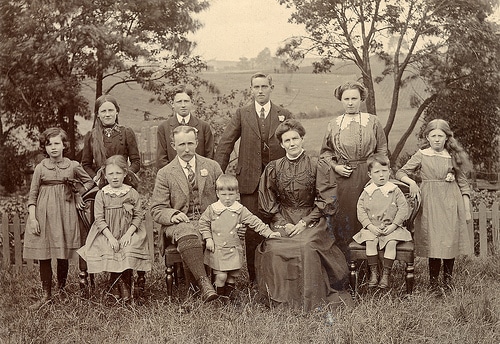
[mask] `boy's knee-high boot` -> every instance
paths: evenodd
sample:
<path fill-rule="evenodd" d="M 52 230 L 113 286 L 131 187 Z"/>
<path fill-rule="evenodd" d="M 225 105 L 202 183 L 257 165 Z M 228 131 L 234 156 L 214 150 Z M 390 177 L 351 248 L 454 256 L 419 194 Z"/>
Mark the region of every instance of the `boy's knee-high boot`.
<path fill-rule="evenodd" d="M 59 290 L 63 290 L 65 288 L 66 284 L 69 267 L 69 261 L 65 259 L 57 259 L 57 287 Z"/>
<path fill-rule="evenodd" d="M 40 275 L 42 287 L 42 298 L 34 304 L 29 307 L 32 310 L 37 310 L 45 304 L 51 300 L 52 273 L 51 260 L 39 260 L 40 268 Z"/>
<path fill-rule="evenodd" d="M 372 288 L 377 286 L 378 284 L 378 276 L 379 278 L 378 269 L 378 256 L 374 255 L 376 256 L 367 256 L 367 261 L 370 271 L 370 278 L 368 283 L 368 287 Z"/>
<path fill-rule="evenodd" d="M 438 281 L 439 279 L 439 275 L 441 267 L 441 259 L 439 258 L 429 258 L 429 267 L 430 285 L 431 289 L 437 289 L 439 285 Z"/>
<path fill-rule="evenodd" d="M 389 285 L 389 278 L 392 268 L 394 261 L 393 259 L 384 258 L 383 269 L 383 273 L 379 283 L 379 287 L 382 288 L 387 288 Z"/>
<path fill-rule="evenodd" d="M 444 259 L 443 262 L 443 279 L 445 287 L 446 288 L 451 288 L 452 284 L 452 278 L 454 263 L 455 259 L 453 258 L 451 259 Z"/>

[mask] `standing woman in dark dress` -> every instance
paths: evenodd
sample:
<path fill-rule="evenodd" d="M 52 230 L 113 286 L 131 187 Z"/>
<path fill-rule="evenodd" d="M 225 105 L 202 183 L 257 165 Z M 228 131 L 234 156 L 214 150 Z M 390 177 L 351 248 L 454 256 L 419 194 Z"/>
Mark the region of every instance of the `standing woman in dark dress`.
<path fill-rule="evenodd" d="M 139 172 L 141 165 L 141 160 L 135 133 L 131 128 L 118 124 L 118 116 L 120 109 L 117 101 L 113 96 L 105 94 L 96 99 L 94 113 L 95 114 L 93 128 L 85 135 L 81 163 L 86 172 L 91 176 L 99 187 L 104 186 L 105 180 L 102 168 L 106 159 L 114 155 L 123 155 L 129 162 L 129 173 L 123 182 L 130 185 L 136 189 L 138 180 L 135 174 Z M 145 281 L 145 271 L 138 271 L 137 285 L 140 291 L 144 289 Z"/>
<path fill-rule="evenodd" d="M 345 292 L 344 297 L 333 287 L 339 285 L 347 276 L 348 271 L 345 257 L 326 231 L 327 225 L 318 204 L 317 178 L 322 178 L 323 174 L 317 171 L 317 160 L 307 155 L 302 147 L 305 129 L 297 120 L 287 119 L 276 128 L 276 137 L 286 152 L 286 157 L 272 161 L 266 167 L 259 183 L 259 209 L 270 221 L 271 230 L 280 232 L 282 237 L 267 239 L 257 247 L 255 263 L 259 292 L 265 299 L 308 311 L 321 304 L 331 302 L 339 305 L 350 301 L 350 296 Z"/>
<path fill-rule="evenodd" d="M 366 113 L 360 112 L 360 105 L 366 98 L 367 92 L 364 86 L 357 82 L 349 82 L 334 89 L 334 96 L 342 103 L 345 113 L 329 121 L 327 132 L 326 132 L 320 154 L 320 158 L 332 168 L 337 184 L 337 195 L 338 207 L 336 214 L 332 214 L 331 223 L 337 244 L 348 258 L 348 245 L 353 235 L 357 233 L 362 227 L 357 218 L 357 201 L 365 185 L 369 180 L 366 159 L 376 153 L 387 156 L 387 140 L 382 125 L 377 116 Z"/>

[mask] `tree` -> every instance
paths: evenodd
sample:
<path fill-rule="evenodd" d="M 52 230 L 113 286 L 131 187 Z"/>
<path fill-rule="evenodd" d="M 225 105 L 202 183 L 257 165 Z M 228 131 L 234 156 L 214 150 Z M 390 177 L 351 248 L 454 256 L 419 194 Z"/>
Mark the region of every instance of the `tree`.
<path fill-rule="evenodd" d="M 321 61 L 315 64 L 315 72 L 329 72 L 337 59 L 353 61 L 360 70 L 362 81 L 368 87 L 367 110 L 376 115 L 376 104 L 373 84 L 388 76 L 393 78 L 393 88 L 388 119 L 384 129 L 387 136 L 391 130 L 397 114 L 400 90 L 413 80 L 426 77 L 420 74 L 420 66 L 439 59 L 449 42 L 454 19 L 460 18 L 460 24 L 466 27 L 471 23 L 475 24 L 477 12 L 484 16 L 492 13 L 492 9 L 496 1 L 434 0 L 388 0 L 360 1 L 342 0 L 323 1 L 315 0 L 306 2 L 299 0 L 278 0 L 282 4 L 295 9 L 289 21 L 305 25 L 309 35 L 304 37 L 294 37 L 278 51 L 278 55 L 287 56 L 292 62 L 303 59 L 307 53 L 314 51 L 322 57 Z M 421 115 L 427 107 L 438 99 L 437 91 L 445 92 L 451 80 L 443 75 L 438 89 L 429 84 L 427 98 L 422 100 L 408 131 L 405 135 L 412 132 Z M 373 73 L 371 59 L 376 56 L 385 62 L 385 67 L 378 76 Z M 396 160 L 407 137 L 403 136 L 391 158 L 393 164 Z M 456 36 L 457 41 L 465 38 Z M 478 54 L 475 59 L 483 59 Z M 446 15 L 453 11 L 454 16 Z"/>
<path fill-rule="evenodd" d="M 146 89 L 161 95 L 161 87 L 190 79 L 190 75 L 202 69 L 205 65 L 198 56 L 191 56 L 193 44 L 186 39 L 186 34 L 197 30 L 202 25 L 190 16 L 207 8 L 209 2 L 200 0 L 187 0 L 182 2 L 182 6 L 175 0 L 158 0 L 138 1 L 131 0 L 113 1 L 109 0 L 25 1 L 0 0 L 1 29 L 0 34 L 0 92 L 2 99 L 0 130 L 0 142 L 16 149 L 21 154 L 19 135 L 33 141 L 38 132 L 56 124 L 68 131 L 73 151 L 68 155 L 73 156 L 78 136 L 76 116 L 89 117 L 88 104 L 79 93 L 83 84 L 95 87 L 96 96 L 111 92 L 116 85 L 124 83 L 139 83 Z M 105 89 L 104 80 L 114 78 Z"/>

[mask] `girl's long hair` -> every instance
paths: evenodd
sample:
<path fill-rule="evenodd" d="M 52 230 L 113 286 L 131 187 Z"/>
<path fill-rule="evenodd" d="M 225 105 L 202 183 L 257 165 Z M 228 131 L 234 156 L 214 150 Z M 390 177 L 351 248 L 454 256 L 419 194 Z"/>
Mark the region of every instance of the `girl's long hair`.
<path fill-rule="evenodd" d="M 459 142 L 455 139 L 448 123 L 448 122 L 442 119 L 434 119 L 428 123 L 424 131 L 425 139 L 432 130 L 438 129 L 442 130 L 446 135 L 447 139 L 445 143 L 445 149 L 448 151 L 452 158 L 452 163 L 454 168 L 457 172 L 462 171 L 464 174 L 472 170 L 472 164 L 467 154 Z M 429 147 L 431 145 L 427 142 L 425 147 Z"/>
<path fill-rule="evenodd" d="M 103 126 L 101 121 L 98 117 L 98 112 L 100 107 L 106 102 L 111 102 L 115 106 L 117 113 L 116 119 L 115 123 L 118 123 L 118 115 L 120 111 L 120 108 L 116 100 L 113 96 L 105 94 L 96 99 L 95 103 L 93 128 L 91 133 L 92 137 L 91 144 L 92 142 L 92 149 L 94 161 L 96 166 L 102 166 L 106 159 L 106 150 L 104 145 L 103 134 Z"/>

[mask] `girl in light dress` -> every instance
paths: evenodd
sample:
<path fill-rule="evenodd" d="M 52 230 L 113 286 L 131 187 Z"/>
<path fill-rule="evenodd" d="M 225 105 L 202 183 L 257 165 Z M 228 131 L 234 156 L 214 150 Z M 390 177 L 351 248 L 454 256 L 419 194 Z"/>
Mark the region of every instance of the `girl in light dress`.
<path fill-rule="evenodd" d="M 429 263 L 430 286 L 433 291 L 439 287 L 439 274 L 443 264 L 443 280 L 445 288 L 450 288 L 455 257 L 462 254 L 467 255 L 472 254 L 473 242 L 467 228 L 467 221 L 471 220 L 470 204 L 469 200 L 470 188 L 468 181 L 465 175 L 471 168 L 471 164 L 464 150 L 454 137 L 449 125 L 444 119 L 434 119 L 427 124 L 424 133 L 428 143 L 427 148 L 418 150 L 403 167 L 397 172 L 396 177 L 400 180 L 410 185 L 410 192 L 412 196 L 418 195 L 422 199 L 421 204 L 422 210 L 416 217 L 414 238 L 416 255 L 422 257 L 428 257 Z M 420 187 L 407 175 L 419 170 L 422 181 Z"/>
<path fill-rule="evenodd" d="M 126 302 L 131 299 L 131 288 L 132 270 L 151 271 L 151 263 L 146 232 L 143 221 L 145 212 L 142 208 L 139 193 L 131 186 L 123 183 L 128 171 L 128 163 L 122 155 L 113 155 L 104 162 L 104 175 L 108 183 L 96 195 L 94 209 L 95 220 L 87 237 L 85 245 L 77 252 L 86 260 L 89 273 L 110 272 L 111 294 L 117 299 L 121 299 Z"/>
<path fill-rule="evenodd" d="M 52 292 L 52 274 L 51 259 L 57 259 L 57 285 L 59 290 L 64 290 L 67 278 L 69 265 L 68 260 L 72 258 L 80 246 L 80 232 L 77 214 L 77 207 L 82 210 L 85 205 L 80 194 L 93 187 L 94 183 L 90 177 L 79 163 L 64 157 L 63 152 L 69 145 L 66 132 L 59 128 L 49 128 L 40 135 L 40 146 L 49 157 L 42 160 L 35 168 L 31 183 L 28 200 L 28 216 L 24 240 L 23 259 L 38 259 L 43 292 L 43 297 L 30 308 L 37 309 L 50 300 Z M 83 185 L 80 189 L 77 184 Z"/>

